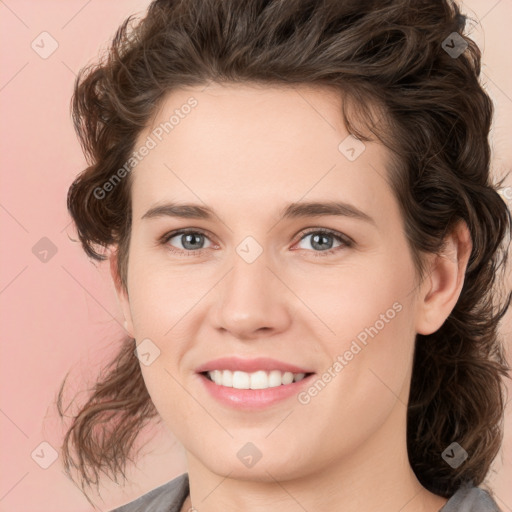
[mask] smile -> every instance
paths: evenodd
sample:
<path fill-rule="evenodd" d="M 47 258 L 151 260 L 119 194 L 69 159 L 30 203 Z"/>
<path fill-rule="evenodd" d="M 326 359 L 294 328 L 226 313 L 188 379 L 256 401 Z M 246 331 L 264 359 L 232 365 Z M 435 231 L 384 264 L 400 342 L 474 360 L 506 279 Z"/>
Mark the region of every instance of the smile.
<path fill-rule="evenodd" d="M 265 371 L 258 371 L 251 373 L 240 371 L 218 370 L 199 372 L 200 382 L 209 397 L 213 398 L 218 404 L 242 411 L 256 411 L 277 405 L 296 396 L 311 383 L 314 373 L 300 373 L 284 372 L 273 370 L 269 372 Z M 251 385 L 256 386 L 251 389 Z"/>

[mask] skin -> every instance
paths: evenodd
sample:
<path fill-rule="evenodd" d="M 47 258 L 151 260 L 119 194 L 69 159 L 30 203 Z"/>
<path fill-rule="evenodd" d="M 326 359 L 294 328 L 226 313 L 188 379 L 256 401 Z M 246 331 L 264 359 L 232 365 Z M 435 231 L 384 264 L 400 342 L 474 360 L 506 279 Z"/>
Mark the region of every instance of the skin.
<path fill-rule="evenodd" d="M 332 91 L 309 87 L 279 87 L 232 84 L 212 84 L 173 91 L 168 95 L 146 131 L 139 135 L 138 148 L 155 127 L 194 96 L 199 104 L 132 170 L 133 221 L 128 270 L 128 290 L 116 287 L 128 331 L 139 342 L 148 337 L 160 350 L 160 355 L 150 366 L 141 365 L 146 386 L 161 417 L 186 450 L 191 493 L 182 510 L 219 511 L 323 511 L 436 512 L 448 501 L 423 489 L 408 463 L 406 445 L 406 413 L 415 335 L 435 332 L 447 318 L 459 298 L 471 246 L 468 230 L 462 222 L 448 237 L 444 254 L 427 256 L 428 272 L 419 282 L 404 232 L 399 206 L 386 180 L 391 155 L 379 142 L 366 142 L 364 153 L 351 162 L 337 148 L 348 134 L 339 114 L 342 100 Z M 312 369 L 320 376 L 366 327 L 371 327 L 397 301 L 403 309 L 306 405 L 294 397 L 260 411 L 242 411 L 219 404 L 204 389 L 194 368 L 220 356 L 271 357 Z M 279 220 L 279 211 L 289 202 L 343 200 L 365 212 L 375 223 L 344 216 L 321 216 Z M 218 215 L 212 220 L 167 217 L 140 219 L 155 204 L 171 200 L 210 206 Z M 330 236 L 323 243 L 340 249 L 325 257 L 305 228 L 328 228 L 350 237 L 354 243 L 348 247 Z M 168 232 L 185 228 L 203 230 L 205 238 L 195 242 L 200 249 L 190 257 L 181 235 L 159 245 L 158 240 Z M 247 236 L 253 237 L 264 252 L 249 265 L 235 250 Z M 236 454 L 249 441 L 263 454 L 255 465 L 247 469 Z M 112 277 L 117 277 L 115 258 L 111 257 Z"/>

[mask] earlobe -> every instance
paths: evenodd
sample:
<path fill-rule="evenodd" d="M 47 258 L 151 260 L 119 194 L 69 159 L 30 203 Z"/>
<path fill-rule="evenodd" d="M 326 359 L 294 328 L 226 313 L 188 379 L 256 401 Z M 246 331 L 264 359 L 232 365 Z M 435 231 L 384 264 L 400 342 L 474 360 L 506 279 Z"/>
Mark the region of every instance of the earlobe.
<path fill-rule="evenodd" d="M 109 257 L 110 271 L 114 284 L 117 298 L 125 319 L 123 323 L 124 328 L 131 337 L 135 337 L 131 312 L 128 295 L 123 285 L 119 274 L 117 262 L 117 252 L 113 251 Z"/>
<path fill-rule="evenodd" d="M 471 236 L 465 221 L 460 221 L 445 239 L 445 245 L 440 253 L 432 256 L 430 271 L 425 278 L 418 297 L 418 309 L 416 323 L 416 332 L 425 335 L 434 333 L 441 327 L 452 311 L 458 301 L 464 282 L 465 274 L 472 248 Z"/>

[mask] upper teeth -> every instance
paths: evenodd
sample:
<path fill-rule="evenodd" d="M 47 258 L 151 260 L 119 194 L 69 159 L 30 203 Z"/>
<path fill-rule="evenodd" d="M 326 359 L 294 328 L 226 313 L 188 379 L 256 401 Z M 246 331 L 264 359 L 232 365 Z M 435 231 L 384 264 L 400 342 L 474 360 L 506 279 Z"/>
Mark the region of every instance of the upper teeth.
<path fill-rule="evenodd" d="M 305 377 L 305 373 L 282 372 L 278 370 L 274 370 L 269 372 L 263 371 L 257 371 L 253 373 L 249 373 L 241 371 L 219 370 L 207 371 L 207 373 L 211 380 L 218 385 L 240 389 L 264 389 L 277 386 L 290 384 L 301 380 Z"/>

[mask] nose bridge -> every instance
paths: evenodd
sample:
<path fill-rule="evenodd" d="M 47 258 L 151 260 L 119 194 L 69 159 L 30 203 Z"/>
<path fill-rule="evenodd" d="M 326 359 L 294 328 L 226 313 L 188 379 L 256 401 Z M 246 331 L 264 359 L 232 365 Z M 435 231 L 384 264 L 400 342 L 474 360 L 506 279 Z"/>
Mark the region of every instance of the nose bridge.
<path fill-rule="evenodd" d="M 230 260 L 230 270 L 220 282 L 215 309 L 217 326 L 231 332 L 238 337 L 249 337 L 263 328 L 274 330 L 280 330 L 285 328 L 290 316 L 286 301 L 285 287 L 275 275 L 268 253 L 253 237 L 247 237 L 235 248 L 235 252 Z"/>

